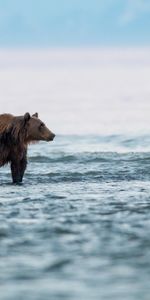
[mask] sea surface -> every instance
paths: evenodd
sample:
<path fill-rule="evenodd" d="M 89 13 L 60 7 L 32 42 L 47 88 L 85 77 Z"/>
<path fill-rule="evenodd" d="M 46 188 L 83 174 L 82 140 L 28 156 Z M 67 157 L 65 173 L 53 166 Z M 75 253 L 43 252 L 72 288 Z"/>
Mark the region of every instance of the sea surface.
<path fill-rule="evenodd" d="M 56 134 L 55 140 L 51 143 L 41 142 L 29 146 L 28 157 L 28 164 L 23 183 L 19 185 L 12 185 L 9 165 L 0 169 L 0 300 L 150 300 L 150 288 L 150 117 L 150 87 L 149 83 L 150 73 L 150 62 L 148 50 L 132 50 L 112 50 L 66 51 L 28 52 L 4 51 L 0 53 L 0 96 L 1 112 L 10 112 L 16 114 L 22 114 L 28 111 L 32 113 L 38 111 L 42 119 Z"/>

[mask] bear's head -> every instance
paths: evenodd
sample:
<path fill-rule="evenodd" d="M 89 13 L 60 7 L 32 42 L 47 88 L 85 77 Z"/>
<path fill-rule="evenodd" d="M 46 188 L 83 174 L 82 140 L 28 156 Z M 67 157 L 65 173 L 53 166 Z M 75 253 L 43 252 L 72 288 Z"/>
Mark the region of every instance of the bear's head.
<path fill-rule="evenodd" d="M 23 117 L 25 128 L 26 126 L 26 141 L 30 143 L 30 142 L 39 141 L 51 141 L 54 139 L 55 135 L 52 131 L 49 130 L 46 126 L 38 117 L 38 113 L 33 114 L 32 116 L 28 113 L 26 113 Z"/>

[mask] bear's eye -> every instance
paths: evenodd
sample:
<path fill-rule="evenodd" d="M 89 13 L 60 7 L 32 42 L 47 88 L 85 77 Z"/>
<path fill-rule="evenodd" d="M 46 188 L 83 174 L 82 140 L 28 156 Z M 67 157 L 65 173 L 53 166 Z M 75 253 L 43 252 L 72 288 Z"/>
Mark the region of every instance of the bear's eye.
<path fill-rule="evenodd" d="M 41 129 L 45 126 L 44 122 L 43 124 L 42 122 L 39 127 Z"/>

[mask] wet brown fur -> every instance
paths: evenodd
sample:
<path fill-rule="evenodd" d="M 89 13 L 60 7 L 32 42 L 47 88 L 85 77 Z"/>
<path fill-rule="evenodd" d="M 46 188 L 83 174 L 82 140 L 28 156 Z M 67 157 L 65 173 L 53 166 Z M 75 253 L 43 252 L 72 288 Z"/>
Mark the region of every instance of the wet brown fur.
<path fill-rule="evenodd" d="M 0 115 L 0 167 L 8 163 L 12 164 L 11 165 L 11 170 L 13 182 L 17 183 L 22 181 L 22 180 L 27 163 L 27 150 L 28 144 L 41 140 L 49 141 L 53 139 L 55 135 L 50 131 L 40 119 L 38 119 L 38 115 L 37 113 L 32 116 L 28 113 L 23 116 L 14 116 L 10 114 L 4 114 Z"/>
<path fill-rule="evenodd" d="M 0 117 L 0 134 L 4 133 L 5 129 L 6 131 L 7 129 L 11 123 L 12 120 L 14 116 L 10 114 L 1 114 Z"/>

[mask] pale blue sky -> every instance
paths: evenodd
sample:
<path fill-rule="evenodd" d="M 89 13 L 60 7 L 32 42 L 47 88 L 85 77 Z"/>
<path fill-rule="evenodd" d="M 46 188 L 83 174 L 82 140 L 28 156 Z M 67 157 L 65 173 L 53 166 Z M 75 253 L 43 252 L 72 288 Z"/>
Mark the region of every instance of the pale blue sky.
<path fill-rule="evenodd" d="M 105 46 L 109 45 L 116 46 L 116 45 L 131 46 L 137 45 L 142 46 L 150 45 L 150 0 L 52 0 L 28 0 L 24 1 L 18 0 L 0 0 L 0 46 L 37 46 L 41 47 L 46 46 Z"/>

